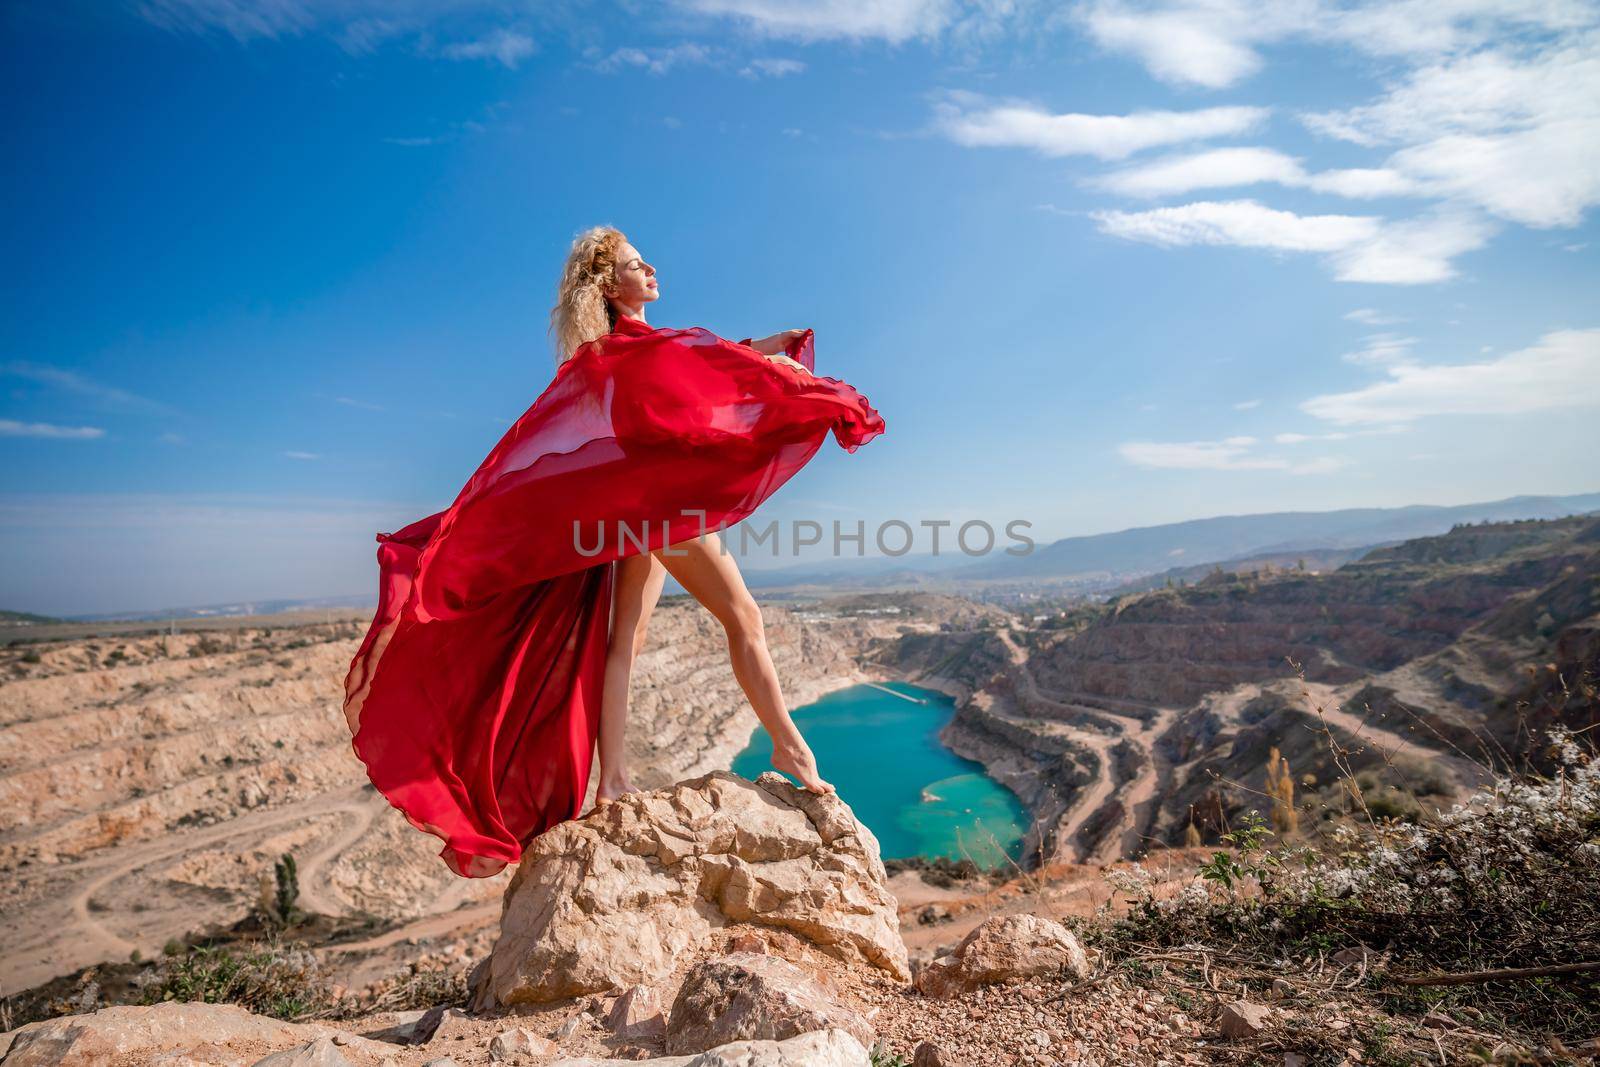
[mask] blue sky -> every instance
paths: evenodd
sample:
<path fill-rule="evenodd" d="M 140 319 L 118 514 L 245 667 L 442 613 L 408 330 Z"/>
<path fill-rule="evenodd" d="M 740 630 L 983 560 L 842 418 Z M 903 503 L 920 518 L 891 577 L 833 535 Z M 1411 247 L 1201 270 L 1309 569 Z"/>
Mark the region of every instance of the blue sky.
<path fill-rule="evenodd" d="M 886 416 L 888 433 L 850 456 L 831 445 L 760 513 L 772 519 L 1028 519 L 1038 540 L 1225 513 L 1477 500 L 1595 490 L 1600 428 L 1600 241 L 1600 4 L 1239 3 L 677 0 L 655 4 L 192 0 L 96 4 L 56 1 L 3 9 L 5 304 L 0 326 L 1 608 L 67 613 L 371 592 L 374 534 L 441 508 L 553 371 L 545 329 L 558 266 L 574 233 L 601 221 L 621 227 L 661 272 L 653 324 L 705 326 L 734 339 L 804 325 L 817 331 L 818 370 L 853 382 Z"/>

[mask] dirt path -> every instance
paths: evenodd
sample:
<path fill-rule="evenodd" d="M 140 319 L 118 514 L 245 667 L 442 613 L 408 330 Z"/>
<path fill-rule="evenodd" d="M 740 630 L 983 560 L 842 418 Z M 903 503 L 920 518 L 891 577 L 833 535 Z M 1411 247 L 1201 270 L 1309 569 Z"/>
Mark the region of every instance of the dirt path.
<path fill-rule="evenodd" d="M 7 945 L 0 957 L 9 988 L 25 988 L 106 959 L 125 959 L 136 949 L 150 956 L 159 951 L 170 932 L 198 928 L 231 916 L 237 907 L 219 903 L 199 904 L 193 899 L 154 899 L 147 886 L 119 895 L 118 884 L 146 867 L 241 838 L 253 845 L 275 828 L 302 824 L 309 818 L 334 813 L 350 815 L 353 822 L 364 827 L 373 818 L 372 801 L 359 787 L 279 807 L 253 812 L 219 825 L 128 845 L 63 868 L 61 875 L 73 883 L 72 891 L 5 916 L 0 922 L 0 943 Z M 329 898 L 319 879 L 323 867 L 360 835 L 347 831 L 319 851 L 315 865 L 302 883 L 302 894 L 309 888 L 311 899 L 326 902 Z"/>
<path fill-rule="evenodd" d="M 1071 800 L 1057 822 L 1057 859 L 1083 863 L 1106 862 L 1137 854 L 1145 849 L 1144 831 L 1159 788 L 1169 780 L 1171 768 L 1157 750 L 1156 742 L 1178 715 L 1178 709 L 1139 705 L 1133 702 L 1068 694 L 1070 700 L 1041 686 L 1029 668 L 1027 654 L 1003 631 L 1001 637 L 1010 655 L 1014 682 L 1026 705 L 1043 705 L 1055 712 L 1047 721 L 1052 730 L 1093 755 L 1100 766 L 1095 781 Z M 1115 779 L 1113 749 L 1124 740 L 1134 744 L 1144 756 L 1144 765 L 1133 779 L 1119 787 Z M 1085 846 L 1079 839 L 1080 831 L 1114 799 L 1123 809 L 1115 825 L 1102 833 L 1096 843 Z"/>
<path fill-rule="evenodd" d="M 1122 799 L 1125 811 L 1118 835 L 1107 834 L 1093 859 L 1100 862 L 1110 862 L 1126 857 L 1134 857 L 1145 851 L 1152 843 L 1146 836 L 1158 798 L 1169 789 L 1172 775 L 1172 765 L 1161 752 L 1156 742 L 1175 720 L 1179 713 L 1177 708 L 1156 708 L 1156 717 L 1132 737 L 1146 755 L 1146 762 L 1137 776 L 1124 787 Z"/>
<path fill-rule="evenodd" d="M 347 827 L 298 865 L 300 907 L 304 910 L 331 916 L 339 915 L 348 910 L 346 903 L 338 898 L 325 874 L 325 868 L 358 842 L 370 830 L 375 819 L 389 805 L 380 795 L 340 803 L 331 810 L 351 816 Z"/>
<path fill-rule="evenodd" d="M 1488 773 L 1474 761 L 1448 749 L 1418 742 L 1417 738 L 1376 723 L 1345 709 L 1345 700 L 1334 686 L 1321 683 L 1304 683 L 1307 700 L 1306 710 L 1315 717 L 1319 715 L 1330 726 L 1346 733 L 1355 742 L 1376 747 L 1388 760 L 1407 749 L 1420 758 L 1441 763 L 1447 767 L 1458 782 L 1465 786 L 1474 787 L 1487 780 Z"/>

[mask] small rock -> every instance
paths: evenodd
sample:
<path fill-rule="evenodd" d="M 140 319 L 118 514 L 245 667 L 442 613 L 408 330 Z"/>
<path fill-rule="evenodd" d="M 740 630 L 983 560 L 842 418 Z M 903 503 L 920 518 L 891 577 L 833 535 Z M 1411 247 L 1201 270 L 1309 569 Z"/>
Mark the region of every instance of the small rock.
<path fill-rule="evenodd" d="M 630 988 L 619 997 L 606 1018 L 604 1025 L 622 1040 L 650 1040 L 664 1037 L 666 1030 L 666 1021 L 657 991 L 652 987 L 637 985 Z"/>
<path fill-rule="evenodd" d="M 837 1029 L 815 1031 L 780 1041 L 760 1040 L 729 1043 L 692 1056 L 675 1056 L 649 1060 L 660 1067 L 721 1067 L 865 1067 L 870 1061 L 866 1048 L 847 1032 Z M 549 1067 L 621 1067 L 631 1061 L 617 1058 L 603 1059 L 584 1057 L 556 1061 Z"/>
<path fill-rule="evenodd" d="M 1304 1056 L 1293 1052 L 1285 1052 L 1283 1059 L 1283 1067 L 1305 1067 L 1307 1061 Z"/>
<path fill-rule="evenodd" d="M 839 1003 L 830 990 L 809 973 L 778 957 L 740 953 L 705 961 L 689 971 L 672 1006 L 667 1027 L 667 1051 L 675 1053 L 697 1052 L 734 1041 L 757 1039 L 780 1040 L 813 1031 L 834 1027 L 848 1032 L 863 1046 L 873 1043 L 872 1027 L 855 1011 Z"/>
<path fill-rule="evenodd" d="M 414 1045 L 426 1044 L 436 1039 L 462 1038 L 470 1028 L 471 1017 L 455 1008 L 435 1007 L 427 1011 L 410 1028 L 406 1043 Z"/>
<path fill-rule="evenodd" d="M 975 990 L 974 1000 L 984 1000 L 982 986 L 1019 978 L 1056 975 L 1064 972 L 1082 980 L 1089 974 L 1087 959 L 1075 936 L 1059 922 L 1027 914 L 988 918 L 964 938 L 952 952 L 929 963 L 918 972 L 917 987 L 926 995 L 944 998 Z"/>
<path fill-rule="evenodd" d="M 1267 1027 L 1271 1010 L 1265 1006 L 1245 1001 L 1234 1001 L 1223 1007 L 1220 1023 L 1220 1029 L 1223 1036 L 1231 1040 L 1236 1040 L 1257 1036 Z"/>
<path fill-rule="evenodd" d="M 768 947 L 766 941 L 754 932 L 745 931 L 735 935 L 729 939 L 725 951 L 729 953 L 742 952 L 765 953 Z"/>
<path fill-rule="evenodd" d="M 422 1067 L 461 1067 L 452 1057 L 441 1057 L 426 1062 Z"/>
<path fill-rule="evenodd" d="M 587 1013 L 580 1013 L 568 1017 L 553 1033 L 553 1038 L 558 1041 L 562 1041 L 571 1037 L 580 1027 Z"/>
<path fill-rule="evenodd" d="M 913 1054 L 912 1067 L 960 1067 L 960 1065 L 946 1053 L 931 1043 L 924 1041 L 917 1046 Z"/>
<path fill-rule="evenodd" d="M 1364 946 L 1356 946 L 1342 949 L 1331 957 L 1334 962 L 1344 966 L 1359 966 L 1368 960 L 1374 954 Z"/>
<path fill-rule="evenodd" d="M 419 1009 L 391 1013 L 393 1021 L 389 1026 L 370 1035 L 374 1040 L 388 1041 L 398 1044 L 412 1044 L 411 1036 L 416 1026 L 428 1013 Z"/>
<path fill-rule="evenodd" d="M 490 1060 L 497 1063 L 513 1062 L 522 1057 L 552 1055 L 560 1051 L 552 1041 L 535 1034 L 525 1027 L 499 1033 L 489 1041 L 488 1049 Z"/>
<path fill-rule="evenodd" d="M 320 1037 L 304 1045 L 274 1053 L 255 1062 L 254 1067 L 352 1067 L 350 1060 L 344 1056 L 337 1046 L 348 1042 L 339 1042 L 336 1037 Z"/>
<path fill-rule="evenodd" d="M 1294 986 L 1285 979 L 1279 978 L 1274 980 L 1271 987 L 1273 995 L 1280 998 L 1285 998 L 1292 997 L 1295 991 Z"/>

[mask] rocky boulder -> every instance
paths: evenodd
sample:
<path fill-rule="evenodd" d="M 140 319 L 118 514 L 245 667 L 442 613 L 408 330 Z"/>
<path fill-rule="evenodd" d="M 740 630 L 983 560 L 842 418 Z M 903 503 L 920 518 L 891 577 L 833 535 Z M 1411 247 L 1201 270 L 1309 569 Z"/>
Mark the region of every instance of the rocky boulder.
<path fill-rule="evenodd" d="M 753 782 L 720 770 L 655 792 L 628 794 L 582 819 L 562 823 L 532 841 L 505 892 L 500 933 L 492 954 L 472 975 L 475 1006 L 479 1009 L 525 1002 L 543 1002 L 659 982 L 722 927 L 743 922 L 787 930 L 839 959 L 875 966 L 902 980 L 909 980 L 906 952 L 876 839 L 837 795 L 812 795 L 770 771 Z"/>
<path fill-rule="evenodd" d="M 963 939 L 952 952 L 929 963 L 918 973 L 917 986 L 924 994 L 936 997 L 948 997 L 1009 979 L 1063 974 L 1079 979 L 1089 976 L 1087 957 L 1073 934 L 1057 921 L 1026 914 L 989 917 Z"/>
<path fill-rule="evenodd" d="M 296 1024 L 257 1015 L 235 1005 L 179 1002 L 170 1002 L 147 1006 L 119 1006 L 31 1023 L 0 1037 L 0 1054 L 6 1067 L 51 1067 L 62 1063 L 85 1064 L 152 1062 L 162 1058 L 177 1062 L 187 1056 L 224 1049 L 236 1054 L 238 1062 L 253 1063 L 279 1050 L 294 1050 L 284 1063 L 316 1063 L 315 1055 L 335 1064 L 334 1056 L 374 1063 L 393 1053 L 395 1047 L 316 1024 Z"/>
<path fill-rule="evenodd" d="M 752 1041 L 731 1043 L 699 1054 L 654 1058 L 641 1062 L 654 1067 L 871 1067 L 870 1054 L 860 1042 L 843 1030 L 831 1029 L 811 1033 L 781 1041 Z M 634 1060 L 580 1058 L 555 1061 L 550 1067 L 636 1067 Z"/>
<path fill-rule="evenodd" d="M 697 1052 L 740 1040 L 761 1039 L 777 1040 L 834 1027 L 845 1030 L 868 1046 L 875 1036 L 862 1015 L 838 1002 L 826 979 L 774 956 L 750 953 L 737 953 L 699 963 L 685 978 L 669 1014 L 666 1051 L 677 1053 Z"/>

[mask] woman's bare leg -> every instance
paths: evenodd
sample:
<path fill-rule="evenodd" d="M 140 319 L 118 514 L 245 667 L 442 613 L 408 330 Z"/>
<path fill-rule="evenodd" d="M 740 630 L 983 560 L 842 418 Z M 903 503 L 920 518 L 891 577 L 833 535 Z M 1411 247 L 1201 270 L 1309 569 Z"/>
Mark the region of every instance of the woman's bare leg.
<path fill-rule="evenodd" d="M 597 787 L 597 803 L 611 800 L 634 789 L 626 773 L 625 735 L 632 667 L 643 646 L 648 620 L 657 603 L 664 584 L 666 569 L 650 553 L 639 553 L 617 560 L 613 577 L 614 585 L 610 635 L 604 672 L 599 739 L 600 778 Z"/>
<path fill-rule="evenodd" d="M 655 552 L 667 571 L 722 624 L 726 632 L 733 672 L 756 714 L 774 741 L 773 767 L 798 778 L 804 787 L 815 793 L 831 793 L 835 788 L 819 776 L 814 755 L 789 715 L 767 645 L 759 606 L 747 589 L 734 558 L 723 551 L 720 534 L 711 530 L 703 538 L 697 537 Z"/>

